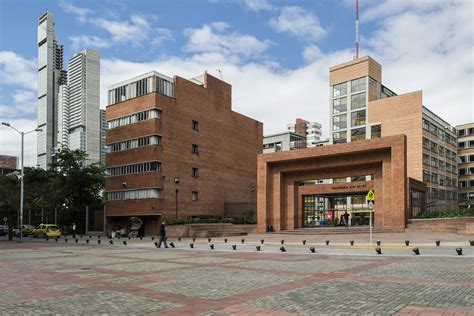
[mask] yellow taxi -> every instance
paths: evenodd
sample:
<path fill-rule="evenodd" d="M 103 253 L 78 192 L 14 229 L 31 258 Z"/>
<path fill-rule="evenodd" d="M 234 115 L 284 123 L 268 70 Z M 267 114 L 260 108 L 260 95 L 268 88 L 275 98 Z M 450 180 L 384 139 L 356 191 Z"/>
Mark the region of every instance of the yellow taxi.
<path fill-rule="evenodd" d="M 22 234 L 25 236 L 32 235 L 34 233 L 35 227 L 31 225 L 22 225 Z"/>
<path fill-rule="evenodd" d="M 34 236 L 41 237 L 57 237 L 61 236 L 61 232 L 59 227 L 57 225 L 53 224 L 40 224 L 39 226 L 35 228 L 33 232 Z"/>

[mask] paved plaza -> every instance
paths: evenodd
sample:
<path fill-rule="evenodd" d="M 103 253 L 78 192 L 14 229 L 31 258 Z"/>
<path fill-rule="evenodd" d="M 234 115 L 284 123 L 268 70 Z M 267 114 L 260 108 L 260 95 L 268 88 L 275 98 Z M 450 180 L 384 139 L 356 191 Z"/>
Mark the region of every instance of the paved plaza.
<path fill-rule="evenodd" d="M 335 237 L 329 246 L 324 245 L 325 236 L 304 236 L 308 242 L 303 246 L 301 236 L 266 235 L 228 238 L 227 244 L 223 238 L 213 238 L 214 250 L 210 250 L 208 239 L 197 239 L 192 250 L 189 245 L 192 239 L 173 240 L 177 248 L 155 249 L 151 239 L 137 240 L 115 240 L 112 246 L 103 236 L 101 245 L 97 245 L 97 236 L 86 245 L 86 236 L 77 243 L 69 237 L 67 244 L 62 237 L 59 241 L 28 240 L 21 242 L 0 240 L 0 315 L 32 315 L 65 314 L 88 315 L 96 314 L 135 315 L 264 315 L 268 314 L 283 315 L 301 314 L 306 315 L 350 314 L 367 315 L 474 315 L 474 260 L 473 249 L 464 237 L 444 238 L 439 248 L 428 238 L 413 243 L 422 251 L 418 257 L 412 253 L 412 244 L 408 247 L 387 236 L 381 245 L 383 254 L 379 255 L 358 236 Z M 456 255 L 455 248 L 462 246 L 463 256 Z M 280 252 L 281 243 L 280 238 L 284 238 L 285 253 Z M 356 239 L 354 247 L 347 245 L 347 239 Z M 255 249 L 265 239 L 260 252 Z M 311 253 L 308 247 L 315 247 L 316 253 Z M 238 250 L 232 250 L 232 245 L 236 245 Z"/>

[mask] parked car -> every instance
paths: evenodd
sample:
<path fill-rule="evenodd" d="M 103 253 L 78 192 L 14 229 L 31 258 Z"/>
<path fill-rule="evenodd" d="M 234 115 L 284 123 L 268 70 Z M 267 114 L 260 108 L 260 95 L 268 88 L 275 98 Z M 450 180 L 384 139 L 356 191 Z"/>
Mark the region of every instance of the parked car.
<path fill-rule="evenodd" d="M 34 236 L 39 237 L 57 237 L 61 236 L 61 232 L 59 227 L 57 225 L 53 224 L 40 224 L 39 226 L 34 229 L 33 234 Z"/>
<path fill-rule="evenodd" d="M 8 226 L 6 225 L 0 225 L 0 236 L 4 236 L 8 235 Z"/>
<path fill-rule="evenodd" d="M 22 233 L 24 236 L 33 235 L 35 228 L 34 226 L 30 225 L 22 225 Z"/>

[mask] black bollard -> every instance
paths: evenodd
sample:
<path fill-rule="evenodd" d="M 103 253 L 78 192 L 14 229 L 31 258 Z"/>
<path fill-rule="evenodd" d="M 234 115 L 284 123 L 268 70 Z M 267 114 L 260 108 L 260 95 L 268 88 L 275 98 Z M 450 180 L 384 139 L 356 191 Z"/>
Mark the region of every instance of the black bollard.
<path fill-rule="evenodd" d="M 189 244 L 190 248 L 194 249 L 192 248 L 194 248 L 194 244 L 192 243 Z"/>
<path fill-rule="evenodd" d="M 380 255 L 381 254 L 382 254 L 381 248 L 380 247 L 376 247 L 378 248 L 375 248 L 376 253 Z"/>
<path fill-rule="evenodd" d="M 409 240 L 405 240 L 405 245 L 408 246 L 409 246 L 410 242 Z"/>
<path fill-rule="evenodd" d="M 75 239 L 75 243 L 78 243 L 78 239 Z"/>
<path fill-rule="evenodd" d="M 83 235 L 80 235 L 80 238 L 83 239 Z"/>
<path fill-rule="evenodd" d="M 208 238 L 208 242 L 211 242 L 211 238 Z"/>
<path fill-rule="evenodd" d="M 143 240 L 143 236 L 140 236 L 140 240 Z"/>
<path fill-rule="evenodd" d="M 159 248 L 158 247 L 158 242 L 155 241 L 154 243 L 155 247 Z"/>
<path fill-rule="evenodd" d="M 326 245 L 328 246 L 330 241 L 328 240 L 326 240 Z"/>
<path fill-rule="evenodd" d="M 68 241 L 68 239 L 66 237 L 65 240 L 66 244 Z"/>
<path fill-rule="evenodd" d="M 228 239 L 226 238 L 225 237 L 224 242 L 227 243 Z"/>
<path fill-rule="evenodd" d="M 128 240 L 131 240 L 131 238 L 132 237 L 128 236 Z"/>
<path fill-rule="evenodd" d="M 195 242 L 196 238 L 194 237 L 193 236 L 192 241 Z"/>
<path fill-rule="evenodd" d="M 315 247 L 310 247 L 310 249 L 311 253 L 315 253 Z"/>
<path fill-rule="evenodd" d="M 58 242 L 58 238 L 55 238 L 55 241 Z"/>
<path fill-rule="evenodd" d="M 306 245 L 306 240 L 303 240 L 302 243 L 304 245 Z"/>
<path fill-rule="evenodd" d="M 155 238 L 153 235 L 151 238 L 152 242 Z"/>
<path fill-rule="evenodd" d="M 286 250 L 284 246 L 283 246 L 281 247 L 280 248 L 281 253 L 282 252 L 286 252 Z"/>
<path fill-rule="evenodd" d="M 284 244 L 284 240 L 281 240 L 281 244 L 283 245 Z"/>
<path fill-rule="evenodd" d="M 113 240 L 109 240 L 109 244 L 112 245 L 113 245 Z"/>
<path fill-rule="evenodd" d="M 214 244 L 211 244 L 209 245 L 211 250 L 214 250 Z"/>
<path fill-rule="evenodd" d="M 127 245 L 127 243 L 124 239 L 123 244 L 123 245 Z"/>
<path fill-rule="evenodd" d="M 89 235 L 89 239 L 92 239 L 92 235 Z"/>
<path fill-rule="evenodd" d="M 46 237 L 46 241 L 49 241 L 49 239 L 50 238 Z"/>
<path fill-rule="evenodd" d="M 470 246 L 474 246 L 474 240 L 470 240 L 470 242 L 469 240 Z"/>
<path fill-rule="evenodd" d="M 381 245 L 381 241 L 376 241 L 376 243 L 379 247 Z"/>
<path fill-rule="evenodd" d="M 440 240 L 436 240 L 438 241 L 435 241 L 437 247 L 438 246 L 439 248 L 440 244 Z"/>
<path fill-rule="evenodd" d="M 413 251 L 415 255 L 420 255 L 420 252 L 418 248 L 413 248 L 412 251 Z"/>
<path fill-rule="evenodd" d="M 245 241 L 245 239 L 241 239 L 241 240 L 242 245 Z"/>
<path fill-rule="evenodd" d="M 232 245 L 232 249 L 235 250 L 236 250 L 237 246 L 236 245 Z"/>
<path fill-rule="evenodd" d="M 457 248 L 455 249 L 458 255 L 461 256 L 462 254 L 462 248 Z"/>
<path fill-rule="evenodd" d="M 352 239 L 350 242 L 351 247 L 352 246 L 354 245 L 354 241 Z"/>
<path fill-rule="evenodd" d="M 256 250 L 259 251 L 261 251 L 261 246 L 257 245 L 259 246 L 256 246 Z"/>
<path fill-rule="evenodd" d="M 101 240 L 99 238 L 97 241 L 98 244 L 101 244 Z"/>
<path fill-rule="evenodd" d="M 178 237 L 178 241 L 181 241 L 181 237 Z"/>
<path fill-rule="evenodd" d="M 264 239 L 262 239 L 261 242 L 261 244 L 264 244 Z"/>
<path fill-rule="evenodd" d="M 89 244 L 89 239 L 86 239 L 86 243 Z"/>

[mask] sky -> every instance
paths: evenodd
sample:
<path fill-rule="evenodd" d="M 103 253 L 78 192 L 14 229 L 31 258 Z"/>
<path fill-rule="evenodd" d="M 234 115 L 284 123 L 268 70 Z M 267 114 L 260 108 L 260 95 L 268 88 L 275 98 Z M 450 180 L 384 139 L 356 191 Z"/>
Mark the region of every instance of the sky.
<path fill-rule="evenodd" d="M 101 0 L 0 0 L 0 120 L 9 122 L 18 129 L 26 132 L 36 128 L 37 50 L 37 19 L 48 9 L 55 15 L 57 41 L 64 45 L 64 64 L 79 51 L 88 48 L 98 50 L 101 56 L 101 108 L 105 108 L 107 88 L 111 85 L 138 75 L 154 70 L 169 76 L 194 77 L 206 72 L 219 78 L 219 69 L 225 81 L 232 85 L 233 110 L 263 122 L 265 134 L 281 132 L 298 117 L 322 123 L 324 136 L 328 137 L 329 115 L 329 94 L 328 71 L 330 66 L 352 60 L 355 54 L 355 0 Z M 474 61 L 474 0 L 360 0 L 360 56 L 369 55 L 383 65 L 382 83 L 398 94 L 423 89 L 423 104 L 453 125 L 474 122 L 473 83 Z M 0 126 L 0 154 L 20 156 L 20 136 L 8 127 Z M 36 134 L 32 133 L 25 136 L 25 164 L 34 166 L 36 162 Z"/>

